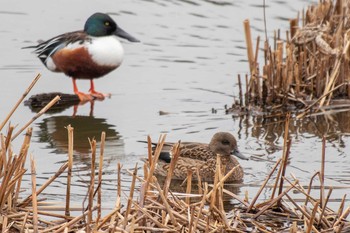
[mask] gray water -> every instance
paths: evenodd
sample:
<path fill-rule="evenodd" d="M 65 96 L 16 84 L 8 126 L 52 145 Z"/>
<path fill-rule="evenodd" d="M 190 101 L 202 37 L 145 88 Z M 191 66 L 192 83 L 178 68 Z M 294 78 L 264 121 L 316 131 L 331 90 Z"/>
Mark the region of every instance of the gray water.
<path fill-rule="evenodd" d="M 70 124 L 75 128 L 75 141 L 73 201 L 79 205 L 86 194 L 89 175 L 90 155 L 88 138 L 95 138 L 99 141 L 101 131 L 106 131 L 107 139 L 105 152 L 103 193 L 105 210 L 112 208 L 115 200 L 116 180 L 116 167 L 118 162 L 122 163 L 124 169 L 130 169 L 146 155 L 148 149 L 137 140 L 145 140 L 149 134 L 155 142 L 161 133 L 166 133 L 168 141 L 193 141 L 208 142 L 214 133 L 220 131 L 230 131 L 236 136 L 241 152 L 248 156 L 255 155 L 265 160 L 240 161 L 245 170 L 244 182 L 237 192 L 241 195 L 246 191 L 253 195 L 272 167 L 274 161 L 282 155 L 283 135 L 283 123 L 277 119 L 269 120 L 256 116 L 237 118 L 225 113 L 225 105 L 230 106 L 237 97 L 237 74 L 245 75 L 248 71 L 242 20 L 250 19 L 254 41 L 257 36 L 264 38 L 264 29 L 262 1 L 212 1 L 208 0 L 186 1 L 139 0 L 99 1 L 34 1 L 2 0 L 0 33 L 1 41 L 0 48 L 1 102 L 0 109 L 2 118 L 4 118 L 35 76 L 39 72 L 43 75 L 30 94 L 59 91 L 72 94 L 71 80 L 62 74 L 49 72 L 31 52 L 20 48 L 37 43 L 39 39 L 45 40 L 62 33 L 82 29 L 86 18 L 95 12 L 108 12 L 123 29 L 142 41 L 138 43 L 123 42 L 126 54 L 124 62 L 119 69 L 94 82 L 97 90 L 112 94 L 110 99 L 95 102 L 92 110 L 89 103 L 78 106 L 76 117 L 72 117 L 74 108 L 66 109 L 59 113 L 45 114 L 32 125 L 34 131 L 30 151 L 34 156 L 37 164 L 38 184 L 44 183 L 67 159 L 67 131 L 64 127 Z M 327 134 L 326 160 L 326 185 L 337 187 L 333 192 L 331 207 L 337 209 L 342 196 L 350 191 L 349 112 L 331 115 L 291 122 L 290 129 L 292 144 L 287 175 L 293 174 L 306 186 L 310 177 L 320 169 L 322 135 Z M 274 30 L 281 29 L 282 38 L 289 27 L 288 19 L 296 17 L 297 13 L 314 1 L 276 1 L 267 1 L 267 34 L 272 37 Z M 64 201 L 65 180 L 62 176 L 41 195 L 55 201 Z M 22 104 L 12 118 L 11 123 L 21 127 L 36 114 Z M 127 193 L 130 178 L 123 169 L 123 187 Z M 89 82 L 78 80 L 80 90 L 88 91 Z M 13 142 L 14 151 L 18 152 L 23 136 Z M 266 190 L 260 198 L 268 198 L 271 190 Z M 26 175 L 27 184 L 30 188 L 30 176 Z M 168 114 L 159 114 L 160 110 Z"/>

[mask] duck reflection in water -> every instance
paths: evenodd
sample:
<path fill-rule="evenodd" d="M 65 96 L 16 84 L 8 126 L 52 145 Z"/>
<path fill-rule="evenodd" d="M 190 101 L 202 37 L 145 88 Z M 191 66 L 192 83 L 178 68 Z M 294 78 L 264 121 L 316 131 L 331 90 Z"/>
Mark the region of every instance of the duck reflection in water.
<path fill-rule="evenodd" d="M 74 153 L 75 159 L 85 163 L 90 163 L 91 159 L 90 155 L 91 153 L 90 145 L 88 139 L 92 139 L 95 138 L 97 142 L 98 147 L 101 136 L 101 132 L 105 131 L 106 135 L 104 158 L 106 163 L 110 163 L 113 160 L 119 160 L 124 154 L 124 143 L 119 133 L 114 128 L 115 126 L 107 123 L 106 119 L 89 116 L 77 116 L 73 117 L 67 116 L 53 116 L 43 120 L 43 121 L 39 123 L 39 129 L 36 136 L 38 138 L 39 142 L 46 143 L 48 148 L 54 149 L 53 153 L 60 154 L 68 154 L 68 134 L 66 126 L 70 124 L 74 129 Z"/>

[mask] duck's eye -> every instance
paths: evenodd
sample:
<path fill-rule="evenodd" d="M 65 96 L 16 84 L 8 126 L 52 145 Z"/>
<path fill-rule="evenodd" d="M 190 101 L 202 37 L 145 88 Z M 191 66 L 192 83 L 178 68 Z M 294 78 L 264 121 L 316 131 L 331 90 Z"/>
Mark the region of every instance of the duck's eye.
<path fill-rule="evenodd" d="M 229 145 L 231 143 L 227 140 L 223 140 L 222 143 L 224 145 Z"/>
<path fill-rule="evenodd" d="M 105 21 L 104 24 L 106 26 L 110 26 L 110 22 L 109 21 Z"/>

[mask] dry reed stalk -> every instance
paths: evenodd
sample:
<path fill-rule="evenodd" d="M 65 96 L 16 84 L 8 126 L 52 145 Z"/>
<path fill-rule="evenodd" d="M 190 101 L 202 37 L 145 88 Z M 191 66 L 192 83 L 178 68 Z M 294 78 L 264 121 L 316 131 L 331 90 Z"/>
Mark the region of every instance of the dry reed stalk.
<path fill-rule="evenodd" d="M 244 28 L 246 43 L 247 51 L 247 55 L 250 69 L 250 73 L 253 74 L 254 72 L 254 58 L 252 42 L 251 32 L 250 27 L 250 23 L 248 19 L 244 20 L 243 23 Z"/>
<path fill-rule="evenodd" d="M 68 162 L 66 162 L 66 163 L 62 165 L 58 171 L 37 190 L 36 195 L 37 196 L 46 188 L 58 177 L 66 170 L 68 166 Z M 23 200 L 23 201 L 18 204 L 18 207 L 25 207 L 29 205 L 33 198 L 32 195 L 29 195 L 28 197 Z"/>
<path fill-rule="evenodd" d="M 173 146 L 171 150 L 172 158 L 170 162 L 169 171 L 168 169 L 167 175 L 165 179 L 164 186 L 163 185 L 164 195 L 167 196 L 168 194 L 168 192 L 172 178 L 174 169 L 180 155 L 180 147 L 181 143 L 179 140 L 178 143 L 177 143 Z"/>
<path fill-rule="evenodd" d="M 29 214 L 27 213 L 25 213 L 25 215 L 23 219 L 21 226 L 22 224 L 22 226 L 19 231 L 21 233 L 23 233 L 25 229 L 26 225 L 26 224 L 28 217 Z"/>
<path fill-rule="evenodd" d="M 147 138 L 148 148 L 148 159 L 149 167 L 153 166 L 152 165 L 152 161 L 153 163 L 152 158 L 152 143 L 151 138 L 148 134 Z"/>
<path fill-rule="evenodd" d="M 346 219 L 350 213 L 350 207 L 348 207 L 339 217 L 337 221 L 333 224 L 333 228 L 337 227 L 340 223 L 341 225 L 341 222 L 346 221 Z"/>
<path fill-rule="evenodd" d="M 31 171 L 32 189 L 32 197 L 33 215 L 33 232 L 36 233 L 38 232 L 38 216 L 37 203 L 36 186 L 36 167 L 33 155 L 31 155 Z"/>
<path fill-rule="evenodd" d="M 318 174 L 319 176 L 319 172 L 316 172 L 311 178 L 309 183 L 306 197 L 304 205 L 306 206 L 308 202 L 310 197 L 311 197 L 310 195 L 312 187 L 313 181 Z"/>
<path fill-rule="evenodd" d="M 21 160 L 20 168 L 21 166 L 22 170 L 26 170 L 24 169 L 26 158 L 28 153 L 28 149 L 29 147 L 32 134 L 32 128 L 28 126 L 25 137 L 20 150 L 19 158 L 23 158 Z M 16 192 L 15 190 L 14 204 L 17 205 L 20 191 L 21 188 L 22 176 L 21 176 L 18 181 L 17 183 Z"/>
<path fill-rule="evenodd" d="M 12 157 L 14 158 L 11 157 L 8 159 L 7 166 L 3 169 L 4 171 L 1 183 L 0 190 L 0 209 L 3 209 L 7 200 L 8 200 L 8 197 L 12 195 L 12 192 L 8 191 L 9 186 L 17 168 L 16 169 L 17 161 L 17 156 Z"/>
<path fill-rule="evenodd" d="M 5 125 L 11 117 L 18 107 L 28 94 L 34 86 L 41 76 L 40 72 L 33 80 L 32 82 L 26 90 L 22 95 L 20 99 L 17 102 L 13 108 L 0 125 L 0 131 L 2 130 Z"/>
<path fill-rule="evenodd" d="M 284 126 L 284 140 L 282 158 L 282 163 L 280 167 L 279 168 L 278 173 L 276 178 L 274 187 L 270 198 L 271 200 L 274 199 L 275 193 L 277 189 L 278 184 L 279 182 L 279 189 L 278 194 L 282 194 L 281 193 L 283 186 L 283 181 L 282 176 L 284 176 L 285 171 L 287 163 L 288 155 L 289 152 L 286 151 L 290 150 L 286 147 L 289 143 L 289 126 L 290 114 L 289 112 L 286 116 L 286 118 Z"/>
<path fill-rule="evenodd" d="M 212 211 L 213 211 L 214 207 L 217 203 L 217 194 L 219 186 L 218 181 L 219 183 L 219 173 L 221 173 L 221 161 L 220 156 L 222 155 L 217 154 L 216 161 L 216 166 L 215 175 L 214 179 L 213 188 L 210 193 L 208 193 L 209 198 L 210 196 L 210 203 L 209 210 Z"/>
<path fill-rule="evenodd" d="M 168 229 L 170 228 L 164 225 L 150 214 L 147 210 L 146 208 L 143 208 L 140 206 L 135 202 L 134 201 L 134 206 L 146 216 L 148 220 L 149 220 L 155 224 L 159 227 L 162 228 Z M 176 213 L 175 211 L 174 213 Z"/>
<path fill-rule="evenodd" d="M 65 214 L 66 216 L 70 216 L 70 199 L 71 187 L 72 171 L 73 163 L 74 143 L 74 128 L 70 125 L 69 124 L 66 128 L 68 132 L 68 164 L 67 175 L 66 194 L 66 205 Z"/>
<path fill-rule="evenodd" d="M 200 204 L 197 214 L 197 218 L 194 220 L 193 229 L 192 227 L 193 232 L 196 232 L 198 223 L 201 218 L 202 211 L 204 207 L 206 200 L 206 196 L 208 192 L 208 191 L 207 187 L 204 191 L 204 193 L 201 201 Z"/>
<path fill-rule="evenodd" d="M 57 96 L 52 100 L 43 108 L 29 121 L 19 130 L 18 131 L 11 139 L 12 142 L 20 133 L 21 133 L 31 124 L 42 115 L 49 109 L 57 102 L 61 99 L 59 98 L 61 97 Z"/>
<path fill-rule="evenodd" d="M 94 211 L 98 208 L 97 207 L 93 207 L 93 208 L 90 209 L 92 210 L 87 210 L 82 214 L 72 219 L 72 220 L 61 225 L 60 228 L 59 228 L 52 233 L 59 233 L 65 230 L 65 229 L 69 230 L 70 229 L 77 223 L 83 219 L 88 213 L 90 211 Z M 44 231 L 46 232 L 50 232 L 51 230 L 49 231 Z M 87 230 L 86 228 L 85 230 Z"/>
<path fill-rule="evenodd" d="M 8 163 L 6 155 L 5 142 L 5 138 L 3 134 L 0 134 L 0 138 L 1 148 L 0 152 L 1 156 L 0 157 L 1 161 L 0 172 L 0 177 L 2 177 L 6 174 L 3 173 L 5 173 L 5 169 L 7 168 L 7 163 Z"/>
<path fill-rule="evenodd" d="M 306 229 L 306 233 L 310 233 L 313 228 L 314 218 L 315 220 L 315 215 L 316 215 L 319 203 L 320 202 L 316 202 L 314 205 L 314 206 L 311 216 L 309 220 L 309 224 L 308 224 Z"/>
<path fill-rule="evenodd" d="M 326 219 L 328 218 L 323 218 L 324 214 L 326 210 L 326 207 L 328 203 L 330 197 L 333 190 L 333 189 L 334 188 L 330 187 L 328 194 L 326 198 L 322 207 L 322 209 L 319 219 L 318 225 L 322 224 L 321 223 L 321 220 L 325 220 L 324 221 L 327 227 L 331 227 L 331 223 Z"/>
<path fill-rule="evenodd" d="M 324 201 L 325 195 L 324 185 L 325 167 L 325 155 L 326 139 L 324 135 L 322 138 L 322 148 L 321 161 L 320 178 L 320 205 L 323 209 L 325 208 L 324 203 L 325 205 L 325 199 Z"/>
<path fill-rule="evenodd" d="M 238 75 L 238 79 L 239 93 L 239 101 L 240 99 L 239 103 L 242 108 L 244 102 L 243 101 L 242 85 L 241 78 L 240 74 L 239 73 Z"/>
<path fill-rule="evenodd" d="M 99 207 L 97 211 L 97 215 L 96 222 L 99 222 L 101 215 L 102 190 L 102 186 L 103 164 L 104 154 L 105 142 L 106 134 L 107 133 L 103 132 L 101 134 L 100 151 L 98 177 L 98 181 L 99 185 L 98 187 L 97 206 Z"/>
<path fill-rule="evenodd" d="M 5 151 L 8 151 L 10 143 L 11 139 L 10 141 L 14 128 L 14 126 L 10 125 L 8 130 L 7 135 L 5 142 Z"/>
<path fill-rule="evenodd" d="M 88 209 L 87 220 L 87 224 L 86 228 L 87 232 L 90 232 L 91 229 L 90 228 L 92 221 L 92 211 L 94 199 L 94 193 L 95 175 L 95 171 L 96 153 L 96 141 L 94 138 L 93 140 L 89 140 L 91 149 L 91 166 L 90 179 L 90 183 L 88 193 Z"/>
<path fill-rule="evenodd" d="M 192 180 L 192 172 L 193 171 L 189 170 L 187 172 L 187 179 L 186 179 L 187 181 L 186 194 L 191 194 Z M 185 198 L 185 201 L 189 206 L 190 202 L 190 197 L 187 195 Z"/>
<path fill-rule="evenodd" d="M 257 193 L 251 202 L 246 212 L 250 212 L 250 211 L 254 206 L 254 205 L 256 202 L 262 191 L 265 187 L 267 183 L 275 171 L 277 167 L 280 163 L 282 159 L 280 158 L 279 158 L 272 169 L 268 176 L 266 177 L 264 182 L 263 183 L 260 187 Z"/>
<path fill-rule="evenodd" d="M 294 199 L 290 196 L 288 195 L 290 194 L 286 193 L 286 197 L 290 200 L 289 201 L 303 214 L 300 216 L 296 214 L 301 219 L 304 217 L 302 216 L 306 216 L 306 218 L 310 218 L 310 216 L 308 212 L 307 212 L 296 203 Z"/>
<path fill-rule="evenodd" d="M 176 219 L 173 214 L 173 210 L 172 210 L 170 205 L 169 204 L 165 195 L 165 194 L 164 190 L 161 189 L 159 184 L 156 180 L 155 184 L 158 191 L 158 193 L 166 209 L 172 223 L 176 230 L 180 230 L 181 226 L 180 224 L 179 226 L 176 220 Z"/>
<path fill-rule="evenodd" d="M 131 210 L 132 204 L 134 193 L 136 180 L 137 172 L 137 163 L 136 163 L 133 174 L 132 181 L 130 189 L 130 192 L 127 203 L 127 208 L 124 216 L 123 229 L 127 229 L 126 228 L 128 221 L 128 215 L 130 214 Z"/>
<path fill-rule="evenodd" d="M 269 202 L 269 204 L 265 206 L 257 213 L 253 216 L 253 218 L 257 218 L 272 206 L 276 203 L 286 194 L 293 188 L 294 188 L 295 185 L 298 184 L 298 181 L 294 181 L 293 185 L 292 185 L 289 187 L 279 195 L 275 198 Z"/>
<path fill-rule="evenodd" d="M 145 182 L 142 185 L 140 196 L 140 200 L 139 202 L 140 206 L 143 206 L 144 201 L 146 193 L 148 192 L 149 185 L 151 182 L 157 163 L 159 157 L 165 141 L 166 135 L 161 135 L 159 138 L 157 145 L 154 152 L 154 156 L 152 158 L 152 151 L 150 148 L 151 146 L 151 141 L 149 137 L 148 140 L 148 152 L 151 153 L 151 154 L 148 155 L 148 158 L 151 158 L 151 160 L 148 177 L 147 178 Z"/>
<path fill-rule="evenodd" d="M 231 175 L 240 165 L 238 165 L 234 167 L 227 173 L 226 174 L 222 179 L 217 182 L 217 184 L 214 183 L 213 188 L 210 192 L 206 195 L 208 199 L 209 199 L 209 198 L 212 194 L 213 190 L 216 190 L 220 184 L 221 185 L 224 184 L 224 183 Z"/>

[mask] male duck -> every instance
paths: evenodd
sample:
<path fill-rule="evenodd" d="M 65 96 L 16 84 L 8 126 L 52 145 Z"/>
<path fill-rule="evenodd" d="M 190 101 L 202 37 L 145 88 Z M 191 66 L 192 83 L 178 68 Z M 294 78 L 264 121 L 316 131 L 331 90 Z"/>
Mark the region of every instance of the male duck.
<path fill-rule="evenodd" d="M 78 96 L 81 101 L 86 101 L 94 99 L 92 98 L 103 99 L 107 95 L 95 91 L 93 79 L 102 77 L 103 76 L 120 66 L 122 62 L 124 53 L 123 47 L 117 38 L 117 36 L 128 40 L 132 42 L 138 42 L 140 41 L 127 33 L 119 27 L 111 17 L 106 14 L 100 13 L 95 13 L 87 19 L 83 31 L 76 31 L 67 33 L 60 35 L 34 46 L 24 47 L 27 48 L 35 48 L 35 52 L 46 67 L 50 70 L 56 72 L 62 72 L 72 78 L 74 91 Z M 90 94 L 86 94 L 78 90 L 76 83 L 76 79 L 90 79 Z"/>
<path fill-rule="evenodd" d="M 241 181 L 244 175 L 243 169 L 239 164 L 236 158 L 231 155 L 234 155 L 245 160 L 249 159 L 243 155 L 238 151 L 236 138 L 231 133 L 225 132 L 217 132 L 212 138 L 209 144 L 192 142 L 181 142 L 180 147 L 180 154 L 173 173 L 173 179 L 177 179 L 182 180 L 186 179 L 188 170 L 191 170 L 193 175 L 193 179 L 197 181 L 197 169 L 199 175 L 203 181 L 213 182 L 215 175 L 217 155 L 220 155 L 223 171 L 228 172 L 234 167 L 238 165 L 239 166 L 226 181 L 230 182 Z M 165 143 L 163 150 L 160 155 L 155 171 L 155 175 L 166 176 L 169 168 L 172 156 L 170 150 L 174 143 Z"/>

